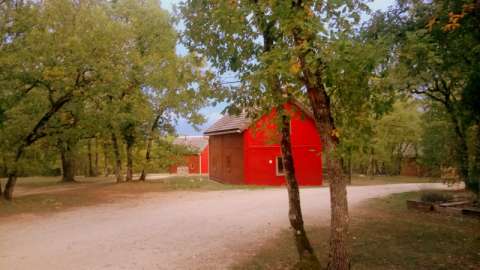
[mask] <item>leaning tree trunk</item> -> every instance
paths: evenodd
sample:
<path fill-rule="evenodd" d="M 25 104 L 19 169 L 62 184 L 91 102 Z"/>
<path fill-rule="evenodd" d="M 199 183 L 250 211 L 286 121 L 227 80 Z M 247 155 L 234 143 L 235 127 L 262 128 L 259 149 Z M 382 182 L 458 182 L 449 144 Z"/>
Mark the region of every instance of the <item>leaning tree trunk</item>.
<path fill-rule="evenodd" d="M 14 189 L 17 179 L 17 174 L 16 170 L 8 174 L 7 182 L 5 187 L 4 194 L 4 198 L 10 201 L 13 199 L 13 193 Z"/>
<path fill-rule="evenodd" d="M 289 117 L 283 113 L 283 105 L 278 107 L 278 111 L 280 115 L 282 124 L 281 131 L 281 149 L 283 157 L 283 163 L 285 174 L 286 184 L 289 200 L 289 220 L 292 227 L 296 246 L 299 256 L 300 261 L 318 261 L 315 255 L 311 244 L 305 232 L 303 218 L 301 209 L 299 189 L 298 183 L 295 174 L 294 162 L 291 143 L 290 130 Z"/>
<path fill-rule="evenodd" d="M 126 181 L 132 181 L 133 179 L 133 143 L 127 141 L 126 146 L 127 165 L 126 174 Z"/>
<path fill-rule="evenodd" d="M 316 48 L 315 43 L 316 37 L 313 31 L 305 28 L 305 24 L 300 23 L 292 29 L 292 33 L 295 44 L 298 49 L 296 51 L 301 72 L 298 73 L 298 78 L 302 81 L 306 88 L 309 101 L 312 109 L 317 130 L 323 139 L 323 143 L 328 145 L 331 151 L 335 151 L 339 142 L 339 135 L 334 123 L 333 116 L 330 104 L 330 99 L 326 91 L 323 81 L 324 64 L 316 51 L 308 48 Z M 342 171 L 342 164 L 338 155 L 332 155 L 331 164 L 328 172 L 330 180 L 331 222 L 331 228 L 329 258 L 328 269 L 343 270 L 350 268 L 350 264 L 349 255 L 347 251 L 348 229 L 348 207 L 346 186 L 347 182 Z M 311 18 L 304 6 L 302 1 L 292 1 L 293 7 L 299 14 L 303 14 L 306 18 Z"/>
<path fill-rule="evenodd" d="M 67 143 L 60 143 L 60 150 L 62 170 L 62 182 L 74 182 L 75 180 L 75 161 L 71 147 L 72 146 Z"/>
<path fill-rule="evenodd" d="M 152 124 L 148 138 L 146 152 L 145 161 L 146 161 L 141 173 L 141 175 L 139 179 L 141 181 L 145 181 L 146 179 L 146 168 L 148 165 L 151 159 L 151 150 L 153 143 L 154 134 L 156 129 L 157 129 L 159 120 L 160 120 L 162 114 L 158 113 L 154 120 L 153 124 Z"/>
<path fill-rule="evenodd" d="M 122 182 L 123 180 L 122 170 L 121 165 L 121 160 L 120 151 L 116 134 L 113 131 L 111 134 L 112 142 L 112 146 L 114 151 L 115 161 L 115 174 L 117 183 Z"/>
<path fill-rule="evenodd" d="M 337 154 L 333 153 L 328 170 L 331 208 L 331 228 L 329 258 L 328 269 L 341 270 L 350 269 L 349 255 L 347 250 L 348 230 L 348 225 L 349 219 L 348 212 L 347 189 L 346 191 L 347 182 L 342 170 L 342 166 L 340 158 Z M 298 56 L 303 75 L 301 78 L 306 86 L 308 99 L 309 99 L 318 133 L 321 135 L 323 143 L 327 145 L 326 150 L 331 152 L 335 151 L 339 143 L 339 136 L 335 126 L 331 109 L 330 100 L 322 81 L 322 66 L 321 62 L 314 72 L 308 67 L 305 54 L 302 53 Z M 295 34 L 296 43 L 300 45 L 304 43 L 304 40 Z"/>
<path fill-rule="evenodd" d="M 44 128 L 52 117 L 66 104 L 73 98 L 73 92 L 69 92 L 55 101 L 54 101 L 50 108 L 38 121 L 29 134 L 24 138 L 22 142 L 17 149 L 12 171 L 8 173 L 8 178 L 4 193 L 4 197 L 8 200 L 13 200 L 13 191 L 16 183 L 18 171 L 17 170 L 18 163 L 24 153 L 25 148 L 29 146 L 39 139 L 44 136 L 40 135 L 39 134 L 43 127 Z"/>
<path fill-rule="evenodd" d="M 17 150 L 17 151 L 13 165 L 12 172 L 11 170 L 8 174 L 7 181 L 3 195 L 5 199 L 11 201 L 13 198 L 13 193 L 15 185 L 16 185 L 18 172 L 17 169 L 18 163 L 24 153 L 25 147 L 27 147 L 27 144 L 21 144 Z"/>

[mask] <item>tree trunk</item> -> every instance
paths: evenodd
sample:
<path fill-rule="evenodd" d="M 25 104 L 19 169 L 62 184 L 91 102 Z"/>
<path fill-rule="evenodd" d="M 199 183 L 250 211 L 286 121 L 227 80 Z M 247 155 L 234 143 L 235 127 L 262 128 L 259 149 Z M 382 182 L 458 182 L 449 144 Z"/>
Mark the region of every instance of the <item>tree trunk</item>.
<path fill-rule="evenodd" d="M 128 182 L 133 180 L 133 143 L 131 143 L 127 141 L 126 146 L 127 163 L 126 180 Z"/>
<path fill-rule="evenodd" d="M 343 176 L 341 165 L 338 159 L 333 159 L 329 171 L 331 181 L 330 184 L 330 199 L 331 209 L 330 248 L 328 269 L 349 269 L 349 258 L 347 250 L 348 234 L 348 206 L 346 186 L 346 182 Z"/>
<path fill-rule="evenodd" d="M 454 129 L 457 139 L 458 146 L 457 149 L 457 153 L 458 157 L 457 161 L 460 180 L 467 184 L 469 167 L 468 160 L 469 160 L 468 155 L 468 146 L 465 131 L 462 126 L 461 121 L 457 117 L 454 109 L 452 104 L 447 99 L 444 103 L 445 108 L 451 119 L 452 124 L 454 125 Z"/>
<path fill-rule="evenodd" d="M 117 138 L 114 132 L 111 133 L 112 142 L 112 146 L 114 151 L 115 159 L 115 174 L 117 183 L 122 182 L 123 180 L 122 170 L 121 165 L 121 160 L 120 151 Z"/>
<path fill-rule="evenodd" d="M 13 165 L 14 167 L 12 171 L 8 174 L 8 178 L 4 193 L 4 197 L 8 200 L 13 200 L 13 191 L 16 183 L 17 177 L 17 169 L 18 163 L 24 153 L 25 148 L 29 146 L 39 139 L 47 135 L 39 132 L 58 111 L 66 104 L 71 100 L 73 96 L 73 92 L 68 92 L 53 103 L 48 111 L 38 120 L 36 124 L 30 132 L 23 140 L 17 149 L 15 159 Z"/>
<path fill-rule="evenodd" d="M 91 139 L 88 139 L 88 171 L 87 176 L 90 177 L 94 177 L 95 175 L 93 167 L 92 149 Z"/>
<path fill-rule="evenodd" d="M 97 176 L 99 175 L 99 160 L 98 143 L 98 139 L 99 138 L 95 137 L 95 160 L 94 165 L 95 163 L 94 171 L 94 175 Z"/>
<path fill-rule="evenodd" d="M 346 169 L 347 173 L 347 184 L 349 184 L 349 186 L 352 182 L 352 154 L 351 150 L 349 150 L 347 160 L 347 165 Z"/>
<path fill-rule="evenodd" d="M 330 161 L 329 176 L 330 182 L 331 224 L 330 247 L 328 269 L 341 270 L 345 270 L 350 268 L 349 254 L 347 250 L 348 230 L 348 221 L 349 223 L 347 193 L 346 187 L 347 183 L 343 173 L 340 158 L 335 153 Z M 318 133 L 322 136 L 323 142 L 327 151 L 334 151 L 339 143 L 339 136 L 335 126 L 331 109 L 330 100 L 323 83 L 322 76 L 323 64 L 319 61 L 318 65 L 313 72 L 306 60 L 306 52 L 300 52 L 298 56 L 302 73 L 301 79 L 306 87 L 307 91 L 307 95 L 311 106 Z M 304 39 L 300 34 L 302 30 L 297 28 L 294 35 L 296 46 L 303 46 L 304 42 L 309 41 Z"/>
<path fill-rule="evenodd" d="M 480 123 L 476 123 L 473 129 L 472 147 L 472 154 L 473 154 L 471 167 L 469 171 L 469 181 L 471 186 L 470 189 L 473 190 L 477 189 L 477 199 L 480 204 Z"/>
<path fill-rule="evenodd" d="M 108 145 L 105 141 L 103 144 L 104 156 L 104 174 L 105 176 L 109 176 L 110 173 L 108 165 Z"/>
<path fill-rule="evenodd" d="M 60 148 L 61 161 L 62 165 L 62 182 L 74 182 L 75 180 L 75 159 L 74 159 L 72 150 L 70 145 L 67 143 L 60 142 L 59 148 Z"/>
<path fill-rule="evenodd" d="M 278 107 L 278 112 L 281 118 L 282 116 L 281 139 L 281 149 L 283 157 L 283 163 L 285 174 L 286 184 L 289 200 L 289 220 L 293 230 L 297 250 L 299 255 L 300 261 L 318 261 L 305 231 L 300 201 L 299 186 L 295 174 L 294 161 L 292 153 L 289 118 L 284 112 L 283 105 Z"/>
<path fill-rule="evenodd" d="M 476 172 L 477 190 L 477 204 L 480 205 L 480 122 L 478 122 L 477 125 L 477 138 L 475 147 L 476 149 L 476 161 L 475 159 Z M 480 1 L 477 1 L 477 3 L 479 3 L 478 7 L 479 5 L 480 7 Z"/>
<path fill-rule="evenodd" d="M 374 155 L 374 150 L 372 147 L 370 150 L 369 159 L 369 163 L 367 171 L 367 175 L 368 175 L 370 179 L 373 179 L 375 174 L 375 170 Z"/>
<path fill-rule="evenodd" d="M 8 166 L 7 161 L 4 155 L 2 160 L 3 162 L 3 169 L 2 176 L 6 177 L 8 174 Z M 1 195 L 1 191 L 0 193 Z"/>
<path fill-rule="evenodd" d="M 8 177 L 7 182 L 5 188 L 4 194 L 4 198 L 10 201 L 13 199 L 13 193 L 14 189 L 17 179 L 17 174 L 16 170 L 8 174 Z"/>
<path fill-rule="evenodd" d="M 148 165 L 151 159 L 151 150 L 153 143 L 153 141 L 154 133 L 158 126 L 158 123 L 162 114 L 159 113 L 155 118 L 153 123 L 148 137 L 145 160 L 146 161 L 141 173 L 141 175 L 139 179 L 141 181 L 145 181 L 146 179 L 146 168 Z"/>

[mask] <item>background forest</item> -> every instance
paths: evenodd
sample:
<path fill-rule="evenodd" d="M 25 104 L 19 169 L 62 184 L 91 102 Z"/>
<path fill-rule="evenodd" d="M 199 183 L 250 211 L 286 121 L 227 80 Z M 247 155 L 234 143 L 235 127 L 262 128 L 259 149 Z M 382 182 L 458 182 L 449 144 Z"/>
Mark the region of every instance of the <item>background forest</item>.
<path fill-rule="evenodd" d="M 63 181 L 73 181 L 76 175 L 94 176 L 115 174 L 118 181 L 133 179 L 133 173 L 165 171 L 186 149 L 172 145 L 177 120 L 184 117 L 194 126 L 206 121 L 199 109 L 225 100 L 236 105 L 252 105 L 247 99 L 256 99 L 259 93 L 243 90 L 249 85 L 255 90 L 252 70 L 240 67 L 242 59 L 235 51 L 228 52 L 229 68 L 224 69 L 208 56 L 208 52 L 193 45 L 197 35 L 209 35 L 201 31 L 202 24 L 190 25 L 189 2 L 181 5 L 179 13 L 187 29 L 181 34 L 177 29 L 178 18 L 167 13 L 154 0 L 82 1 L 55 0 L 43 1 L 16 1 L 2 0 L 0 4 L 0 137 L 0 174 L 13 180 L 18 176 L 49 175 L 62 175 Z M 414 159 L 418 174 L 425 176 L 440 176 L 442 168 L 457 167 L 457 174 L 475 190 L 479 171 L 480 111 L 478 83 L 480 76 L 480 59 L 479 2 L 463 0 L 426 3 L 415 1 L 400 1 L 388 11 L 371 14 L 371 20 L 361 23 L 358 15 L 367 9 L 362 4 L 335 11 L 352 19 L 343 32 L 332 35 L 322 54 L 326 63 L 325 84 L 332 98 L 334 115 L 342 140 L 340 148 L 345 171 L 371 175 L 399 175 L 403 164 Z M 235 72 L 243 82 L 239 86 L 222 84 L 218 76 L 227 71 Z M 287 59 L 279 72 L 294 75 L 299 72 L 300 67 Z M 182 41 L 192 53 L 179 55 L 176 47 Z M 338 30 L 347 21 L 338 20 Z M 238 48 L 246 52 L 251 48 Z M 301 89 L 294 95 L 302 95 Z"/>

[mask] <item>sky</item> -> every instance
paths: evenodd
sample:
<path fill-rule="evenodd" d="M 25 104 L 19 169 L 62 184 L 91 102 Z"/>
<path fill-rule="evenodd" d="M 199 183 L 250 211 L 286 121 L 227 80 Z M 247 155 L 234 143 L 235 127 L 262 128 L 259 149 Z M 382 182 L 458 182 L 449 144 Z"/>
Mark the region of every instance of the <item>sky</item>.
<path fill-rule="evenodd" d="M 221 103 L 214 107 L 209 107 L 203 108 L 200 112 L 206 117 L 207 121 L 204 125 L 200 126 L 198 130 L 193 127 L 184 119 L 180 119 L 176 125 L 175 124 L 178 135 L 201 135 L 203 131 L 210 126 L 221 117 L 221 113 L 227 104 Z M 373 0 L 369 5 L 372 11 L 381 10 L 387 10 L 387 8 L 395 3 L 395 0 Z M 168 11 L 172 12 L 172 6 L 181 1 L 179 0 L 160 0 L 161 6 Z"/>

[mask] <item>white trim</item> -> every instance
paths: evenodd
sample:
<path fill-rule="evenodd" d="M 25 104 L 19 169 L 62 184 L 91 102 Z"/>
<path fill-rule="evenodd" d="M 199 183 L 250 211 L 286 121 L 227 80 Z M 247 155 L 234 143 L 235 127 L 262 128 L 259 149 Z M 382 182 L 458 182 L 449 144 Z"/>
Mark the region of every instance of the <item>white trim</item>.
<path fill-rule="evenodd" d="M 282 164 L 282 165 L 284 172 L 282 173 L 278 171 L 278 164 L 279 158 L 283 161 L 283 156 L 275 156 L 275 166 L 276 176 L 283 176 L 285 175 L 285 171 L 284 164 Z"/>

